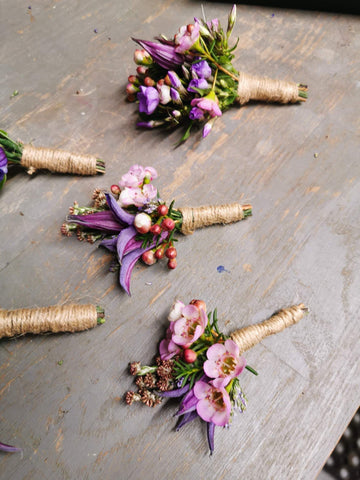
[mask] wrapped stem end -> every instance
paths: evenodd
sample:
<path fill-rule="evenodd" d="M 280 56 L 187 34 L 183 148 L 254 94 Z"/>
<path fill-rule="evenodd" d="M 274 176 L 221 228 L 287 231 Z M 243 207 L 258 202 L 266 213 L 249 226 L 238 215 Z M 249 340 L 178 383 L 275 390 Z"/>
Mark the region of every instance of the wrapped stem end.
<path fill-rule="evenodd" d="M 62 306 L 55 306 L 29 309 L 5 310 L 0 310 L 0 338 L 5 337 L 9 337 L 27 334 L 38 334 L 50 332 L 54 333 L 63 332 L 74 332 L 86 330 L 94 327 L 100 323 L 104 323 L 104 311 L 101 307 L 97 307 L 93 305 L 66 305 Z"/>
<path fill-rule="evenodd" d="M 294 306 L 282 309 L 277 312 L 270 318 L 260 323 L 237 330 L 231 334 L 231 339 L 239 346 L 241 353 L 242 353 L 251 348 L 260 342 L 265 338 L 270 335 L 278 333 L 282 331 L 286 328 L 300 321 L 304 314 L 308 312 L 308 308 L 303 304 L 299 304 Z"/>
<path fill-rule="evenodd" d="M 252 214 L 252 207 L 250 204 L 242 205 L 238 203 L 231 203 L 233 204 L 203 206 L 199 207 L 185 207 L 179 208 L 182 218 L 181 233 L 188 235 L 192 234 L 196 229 L 216 224 L 227 224 L 236 222 L 241 220 Z"/>

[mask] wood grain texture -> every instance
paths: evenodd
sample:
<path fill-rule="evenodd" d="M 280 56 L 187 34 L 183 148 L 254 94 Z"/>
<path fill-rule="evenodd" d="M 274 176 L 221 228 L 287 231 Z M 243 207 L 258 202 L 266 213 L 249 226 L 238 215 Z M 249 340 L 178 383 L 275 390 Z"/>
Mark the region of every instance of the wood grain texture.
<path fill-rule="evenodd" d="M 132 37 L 149 39 L 158 34 L 173 35 L 179 26 L 203 15 L 198 1 L 111 2 L 39 1 L 32 5 L 15 0 L 0 3 L 1 26 L 0 99 L 1 127 L 23 142 L 97 155 L 106 161 L 107 174 L 89 179 L 42 172 L 31 178 L 22 170 L 11 177 L 0 195 L 0 306 L 7 309 L 69 303 L 97 303 L 105 306 L 107 322 L 96 330 L 73 334 L 34 336 L 0 341 L 0 441 L 23 447 L 24 455 L 0 455 L 0 479 L 161 479 L 204 478 L 298 480 L 315 478 L 359 405 L 360 391 L 359 367 L 360 259 L 359 72 L 360 24 L 357 16 L 239 5 L 234 35 L 239 37 L 236 66 L 246 72 L 305 83 L 310 87 L 309 101 L 302 105 L 285 106 L 252 104 L 231 109 L 218 120 L 206 141 L 195 135 L 183 146 L 173 149 L 179 135 L 136 131 L 135 105 L 125 102 L 124 89 L 128 75 L 134 72 Z M 247 361 L 261 373 L 257 378 L 244 372 L 241 382 L 250 403 L 245 413 L 235 418 L 230 430 L 216 429 L 214 457 L 208 458 L 205 425 L 197 421 L 175 433 L 174 401 L 153 409 L 126 406 L 121 397 L 133 384 L 126 367 L 131 360 L 151 361 L 166 324 L 166 314 L 174 299 L 203 298 L 211 309 L 217 306 L 224 332 L 268 318 L 277 308 L 304 302 L 311 313 L 296 326 L 267 339 L 246 354 Z M 178 268 L 170 273 L 164 264 L 134 268 L 131 298 L 121 291 L 115 274 L 107 272 L 112 257 L 99 248 L 60 236 L 60 227 L 72 202 L 88 205 L 94 187 L 110 187 L 135 162 L 154 165 L 160 175 L 156 183 L 164 199 L 175 199 L 178 207 L 238 201 L 253 204 L 253 217 L 235 224 L 202 229 L 189 237 L 178 237 Z M 230 4 L 206 4 L 206 16 L 226 22 Z"/>

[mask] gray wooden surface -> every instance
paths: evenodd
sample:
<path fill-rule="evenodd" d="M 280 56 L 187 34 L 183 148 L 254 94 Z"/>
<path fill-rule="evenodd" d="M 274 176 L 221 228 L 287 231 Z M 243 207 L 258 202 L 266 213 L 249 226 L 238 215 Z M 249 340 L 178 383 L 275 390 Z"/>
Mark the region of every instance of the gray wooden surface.
<path fill-rule="evenodd" d="M 360 258 L 359 254 L 360 178 L 359 153 L 360 30 L 358 17 L 324 13 L 240 6 L 234 35 L 240 37 L 236 66 L 246 71 L 309 84 L 311 97 L 304 105 L 282 106 L 253 104 L 228 111 L 217 123 L 206 141 L 196 135 L 178 149 L 172 148 L 179 135 L 136 131 L 135 107 L 123 98 L 128 75 L 134 72 L 132 36 L 147 39 L 163 32 L 171 37 L 179 26 L 203 15 L 199 1 L 39 1 L 0 0 L 1 29 L 0 126 L 24 142 L 96 154 L 106 160 L 107 175 L 85 178 L 40 173 L 31 179 L 23 170 L 11 178 L 0 195 L 0 306 L 5 309 L 77 302 L 102 304 L 106 309 L 106 324 L 85 333 L 25 337 L 0 341 L 0 441 L 23 447 L 23 455 L 0 454 L 1 479 L 188 479 L 314 479 L 359 405 L 359 314 Z M 204 424 L 195 422 L 176 433 L 173 401 L 154 409 L 124 405 L 123 395 L 133 384 L 126 367 L 130 360 L 150 362 L 166 325 L 166 314 L 175 297 L 187 302 L 195 297 L 205 299 L 210 310 L 217 306 L 224 332 L 265 319 L 278 308 L 303 301 L 312 311 L 301 323 L 275 337 L 269 338 L 246 354 L 248 362 L 261 373 L 257 378 L 245 372 L 241 380 L 250 405 L 244 414 L 235 418 L 230 430 L 216 429 L 214 457 L 208 457 Z M 150 267 L 136 266 L 132 281 L 132 298 L 120 291 L 115 274 L 107 272 L 112 257 L 94 246 L 60 236 L 59 229 L 73 200 L 88 205 L 94 187 L 110 187 L 134 162 L 156 166 L 160 176 L 156 183 L 164 199 L 176 199 L 177 206 L 240 201 L 253 203 L 253 217 L 231 226 L 209 228 L 178 239 L 179 266 L 170 272 L 163 263 Z M 226 21 L 231 4 L 205 3 L 207 17 Z M 218 274 L 217 266 L 223 265 L 227 271 Z"/>

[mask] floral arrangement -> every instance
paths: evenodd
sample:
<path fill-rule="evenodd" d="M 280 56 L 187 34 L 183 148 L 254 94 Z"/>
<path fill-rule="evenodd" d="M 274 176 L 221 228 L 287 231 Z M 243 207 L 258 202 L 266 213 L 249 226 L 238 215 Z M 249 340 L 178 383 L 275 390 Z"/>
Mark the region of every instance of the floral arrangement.
<path fill-rule="evenodd" d="M 228 336 L 219 331 L 216 309 L 206 315 L 206 304 L 200 300 L 193 300 L 187 306 L 179 300 L 175 302 L 168 316 L 170 324 L 167 329 L 165 338 L 159 343 L 159 354 L 156 358 L 156 365 L 146 366 L 137 361 L 130 364 L 130 373 L 136 377 L 137 392 L 128 391 L 125 396 L 125 401 L 129 405 L 139 401 L 150 407 L 160 404 L 164 398 L 180 398 L 179 409 L 175 415 L 179 418 L 177 430 L 197 418 L 206 422 L 209 448 L 212 455 L 214 448 L 214 434 L 216 426 L 229 426 L 235 414 L 244 412 L 247 400 L 240 385 L 239 377 L 245 369 L 256 375 L 256 371 L 246 363 L 243 352 L 260 342 L 266 336 L 280 332 L 287 327 L 296 323 L 302 318 L 307 309 L 302 303 L 279 311 L 264 322 L 240 329 Z"/>
<path fill-rule="evenodd" d="M 37 169 L 46 169 L 55 172 L 76 174 L 83 175 L 92 175 L 105 172 L 105 165 L 104 161 L 95 157 L 96 156 L 75 154 L 65 151 L 38 147 L 34 147 L 30 145 L 25 145 L 21 142 L 12 140 L 5 131 L 0 130 L 0 190 L 6 181 L 9 166 L 19 165 L 28 169 L 29 174 L 35 173 Z"/>
<path fill-rule="evenodd" d="M 307 97 L 307 89 L 305 85 L 253 76 L 237 71 L 232 63 L 238 42 L 230 46 L 230 37 L 234 27 L 236 18 L 236 5 L 234 5 L 229 15 L 227 28 L 225 32 L 216 18 L 208 22 L 195 18 L 193 24 L 183 25 L 171 40 L 162 35 L 157 38 L 157 42 L 132 39 L 142 47 L 134 52 L 134 60 L 137 65 L 136 75 L 129 75 L 126 91 L 128 101 L 138 101 L 141 121 L 136 124 L 140 127 L 152 129 L 156 127 L 175 128 L 181 125 L 185 126 L 185 131 L 179 143 L 186 140 L 190 135 L 192 127 L 203 125 L 202 136 L 206 137 L 210 132 L 216 119 L 226 110 L 234 104 L 244 104 L 252 100 L 285 103 L 293 103 L 305 101 Z"/>
<path fill-rule="evenodd" d="M 156 170 L 152 167 L 144 167 L 140 165 L 134 165 L 121 179 L 120 183 L 112 185 L 109 193 L 96 188 L 93 196 L 94 202 L 93 207 L 82 207 L 75 203 L 61 228 L 61 232 L 68 237 L 75 233 L 80 241 L 85 240 L 91 243 L 101 240 L 99 245 L 106 248 L 115 254 L 117 263 L 112 269 L 120 267 L 120 285 L 130 296 L 130 286 L 131 274 L 136 263 L 141 258 L 146 265 L 152 265 L 162 258 L 166 258 L 168 269 L 175 269 L 177 265 L 177 251 L 175 247 L 175 234 L 180 232 L 186 235 L 193 233 L 195 229 L 205 226 L 221 223 L 225 224 L 241 220 L 253 214 L 251 204 L 241 205 L 236 203 L 212 206 L 174 208 L 174 201 L 168 206 L 160 199 L 158 191 L 152 182 L 157 176 Z"/>

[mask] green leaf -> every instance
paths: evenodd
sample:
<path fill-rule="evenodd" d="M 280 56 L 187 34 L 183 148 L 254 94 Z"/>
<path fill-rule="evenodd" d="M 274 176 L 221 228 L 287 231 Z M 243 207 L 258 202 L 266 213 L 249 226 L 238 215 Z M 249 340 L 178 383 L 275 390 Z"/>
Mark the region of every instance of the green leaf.
<path fill-rule="evenodd" d="M 1 182 L 0 183 L 0 190 L 2 189 L 6 181 L 7 177 L 7 175 L 5 174 Z"/>

